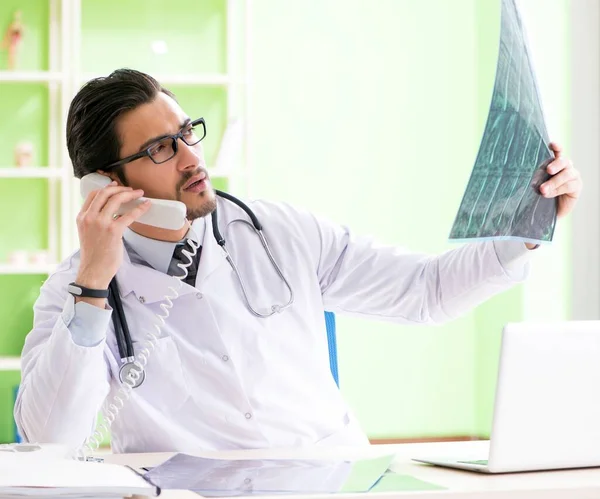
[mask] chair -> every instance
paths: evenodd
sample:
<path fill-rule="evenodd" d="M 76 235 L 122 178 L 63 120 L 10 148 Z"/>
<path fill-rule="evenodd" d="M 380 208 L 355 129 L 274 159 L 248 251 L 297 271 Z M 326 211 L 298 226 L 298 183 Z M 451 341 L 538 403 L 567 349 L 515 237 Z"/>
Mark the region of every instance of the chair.
<path fill-rule="evenodd" d="M 337 357 L 336 330 L 335 314 L 331 312 L 325 312 L 325 318 L 329 351 L 330 364 L 330 368 L 334 379 L 339 388 L 338 366 Z"/>

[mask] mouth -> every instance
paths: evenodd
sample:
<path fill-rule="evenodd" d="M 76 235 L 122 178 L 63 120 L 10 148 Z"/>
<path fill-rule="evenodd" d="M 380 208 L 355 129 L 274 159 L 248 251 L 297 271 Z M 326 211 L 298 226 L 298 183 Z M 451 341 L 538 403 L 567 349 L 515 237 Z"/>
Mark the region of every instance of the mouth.
<path fill-rule="evenodd" d="M 182 190 L 186 192 L 199 193 L 206 189 L 207 185 L 207 176 L 205 172 L 202 172 L 196 175 L 195 175 L 189 179 L 183 187 Z"/>

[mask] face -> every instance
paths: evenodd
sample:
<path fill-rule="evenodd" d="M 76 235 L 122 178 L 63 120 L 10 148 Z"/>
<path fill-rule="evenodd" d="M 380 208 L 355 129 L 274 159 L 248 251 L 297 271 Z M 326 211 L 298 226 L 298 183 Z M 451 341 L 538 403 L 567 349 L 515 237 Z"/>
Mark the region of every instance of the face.
<path fill-rule="evenodd" d="M 210 182 L 205 166 L 202 142 L 189 147 L 183 140 L 178 139 L 178 151 L 174 157 L 161 164 L 156 164 L 147 156 L 133 161 L 124 165 L 124 173 L 129 185 L 135 189 L 143 189 L 145 197 L 181 201 L 187 206 L 187 215 L 189 220 L 206 216 L 216 208 L 215 192 Z M 166 135 L 176 134 L 185 127 L 186 123 L 199 117 L 188 117 L 172 98 L 161 92 L 153 101 L 126 113 L 120 117 L 116 128 L 122 145 L 120 154 L 121 158 L 135 154 L 148 148 L 152 143 Z"/>

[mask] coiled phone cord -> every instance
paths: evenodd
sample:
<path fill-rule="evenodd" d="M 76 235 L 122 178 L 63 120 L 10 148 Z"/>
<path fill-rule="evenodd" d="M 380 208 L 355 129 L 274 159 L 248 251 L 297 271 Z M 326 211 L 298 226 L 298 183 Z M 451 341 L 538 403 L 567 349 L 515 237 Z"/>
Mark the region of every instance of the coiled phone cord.
<path fill-rule="evenodd" d="M 138 379 L 142 376 L 145 367 L 160 338 L 161 330 L 170 314 L 170 310 L 173 306 L 173 301 L 178 297 L 183 281 L 188 276 L 188 268 L 192 263 L 200 245 L 189 238 L 191 250 L 183 249 L 182 254 L 188 259 L 188 263 L 178 263 L 177 265 L 184 274 L 174 277 L 177 282 L 177 288 L 169 287 L 169 291 L 160 305 L 163 314 L 155 314 L 158 321 L 154 326 L 157 332 L 147 331 L 143 348 L 139 350 L 133 363 L 135 367 L 131 369 L 110 403 L 106 403 L 103 411 L 103 420 L 95 429 L 92 435 L 77 449 L 76 456 L 78 460 L 98 460 L 87 455 L 96 452 L 102 442 L 107 437 L 113 423 L 129 398 L 133 389 L 137 384 Z"/>

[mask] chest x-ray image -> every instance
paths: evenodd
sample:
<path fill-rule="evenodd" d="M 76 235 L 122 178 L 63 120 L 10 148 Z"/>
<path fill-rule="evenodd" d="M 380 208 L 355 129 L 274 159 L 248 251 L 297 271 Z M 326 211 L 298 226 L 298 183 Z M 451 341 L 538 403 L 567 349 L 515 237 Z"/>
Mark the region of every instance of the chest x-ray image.
<path fill-rule="evenodd" d="M 513 239 L 535 243 L 551 242 L 556 220 L 556 200 L 542 197 L 539 192 L 539 186 L 549 178 L 546 167 L 555 158 L 549 147 L 549 139 L 536 80 L 522 23 L 515 0 L 502 0 L 500 42 L 495 80 L 491 104 L 483 136 L 475 163 L 450 234 L 450 240 L 497 239 Z"/>

